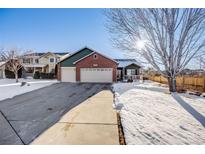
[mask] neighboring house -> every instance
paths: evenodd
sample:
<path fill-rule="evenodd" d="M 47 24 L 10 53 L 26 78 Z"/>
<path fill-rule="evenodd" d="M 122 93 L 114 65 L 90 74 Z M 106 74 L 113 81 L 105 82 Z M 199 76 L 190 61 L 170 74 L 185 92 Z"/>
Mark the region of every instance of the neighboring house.
<path fill-rule="evenodd" d="M 55 68 L 56 64 L 60 61 L 60 58 L 64 55 L 60 54 L 62 55 L 58 54 L 49 52 L 45 54 L 41 56 L 40 56 L 39 60 L 39 64 L 44 65 L 43 72 L 49 73 L 53 73 L 55 72 Z"/>
<path fill-rule="evenodd" d="M 180 75 L 186 76 L 184 75 L 191 76 L 204 76 L 205 75 L 205 71 L 202 69 L 184 69 L 180 72 L 179 76 Z"/>
<path fill-rule="evenodd" d="M 24 69 L 24 71 L 23 75 L 26 76 L 33 76 L 34 72 L 37 71 L 42 72 L 44 67 L 46 66 L 44 65 L 39 64 L 39 60 L 38 60 L 40 56 L 44 55 L 46 53 L 29 53 L 31 54 L 27 54 L 23 56 L 22 60 L 23 60 L 22 64 Z"/>
<path fill-rule="evenodd" d="M 59 62 L 57 68 L 58 66 L 57 76 L 58 80 L 64 82 L 111 82 L 116 81 L 116 72 L 118 63 L 114 60 L 102 54 L 97 52 L 92 49 L 86 47 L 72 54 L 68 57 L 63 59 Z"/>
<path fill-rule="evenodd" d="M 69 54 L 67 53 L 54 53 L 49 52 L 45 53 L 34 53 L 28 54 L 23 56 L 23 66 L 25 71 L 24 75 L 27 76 L 33 76 L 33 74 L 37 71 L 47 73 L 53 73 L 55 72 L 55 68 L 56 64 L 60 61 L 61 57 L 62 57 Z"/>
<path fill-rule="evenodd" d="M 153 68 L 152 67 L 148 67 L 147 69 L 142 70 L 143 77 L 149 78 L 151 76 L 158 76 L 161 74 Z"/>
<path fill-rule="evenodd" d="M 134 80 L 135 79 L 139 79 L 139 76 L 141 72 L 141 67 L 135 59 L 115 59 L 115 61 L 117 61 L 119 63 L 117 69 L 117 80 L 125 80 L 130 79 Z"/>
<path fill-rule="evenodd" d="M 2 61 L 4 62 L 0 62 L 0 79 L 6 78 L 5 77 L 5 66 L 6 62 Z"/>

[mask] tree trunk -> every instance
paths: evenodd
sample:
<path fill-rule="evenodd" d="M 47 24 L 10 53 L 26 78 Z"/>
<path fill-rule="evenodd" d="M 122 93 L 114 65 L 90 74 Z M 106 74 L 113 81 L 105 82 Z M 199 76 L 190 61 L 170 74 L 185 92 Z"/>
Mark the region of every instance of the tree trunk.
<path fill-rule="evenodd" d="M 176 77 L 168 77 L 169 91 L 172 92 L 176 92 Z"/>
<path fill-rule="evenodd" d="M 15 72 L 15 74 L 16 84 L 18 81 L 18 72 Z"/>

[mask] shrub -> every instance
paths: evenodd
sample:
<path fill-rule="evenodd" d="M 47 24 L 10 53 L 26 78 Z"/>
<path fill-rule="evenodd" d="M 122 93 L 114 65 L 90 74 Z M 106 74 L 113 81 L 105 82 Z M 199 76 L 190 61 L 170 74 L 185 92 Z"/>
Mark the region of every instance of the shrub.
<path fill-rule="evenodd" d="M 133 82 L 133 80 L 132 79 L 128 79 L 127 82 Z"/>
<path fill-rule="evenodd" d="M 11 71 L 6 69 L 5 72 L 5 74 L 6 78 L 13 79 L 15 78 L 15 74 Z M 21 78 L 22 74 L 22 70 L 20 69 L 18 72 L 18 78 Z"/>
<path fill-rule="evenodd" d="M 40 75 L 39 71 L 36 71 L 34 74 L 33 78 L 36 79 L 40 79 Z"/>
<path fill-rule="evenodd" d="M 144 77 L 143 75 L 143 80 L 149 80 L 149 78 L 148 77 Z"/>
<path fill-rule="evenodd" d="M 54 79 L 55 78 L 55 74 L 53 73 L 40 73 L 40 78 L 43 79 Z"/>

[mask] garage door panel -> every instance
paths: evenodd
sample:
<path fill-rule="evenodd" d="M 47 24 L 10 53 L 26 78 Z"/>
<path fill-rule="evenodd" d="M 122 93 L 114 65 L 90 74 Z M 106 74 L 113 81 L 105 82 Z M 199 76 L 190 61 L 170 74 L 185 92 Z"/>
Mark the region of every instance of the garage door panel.
<path fill-rule="evenodd" d="M 104 83 L 109 82 L 109 83 L 113 81 L 112 68 L 81 68 L 80 70 L 80 74 L 81 82 L 100 82 Z"/>
<path fill-rule="evenodd" d="M 62 66 L 61 71 L 61 81 L 64 82 L 76 82 L 76 68 L 74 67 L 67 67 L 63 68 Z"/>

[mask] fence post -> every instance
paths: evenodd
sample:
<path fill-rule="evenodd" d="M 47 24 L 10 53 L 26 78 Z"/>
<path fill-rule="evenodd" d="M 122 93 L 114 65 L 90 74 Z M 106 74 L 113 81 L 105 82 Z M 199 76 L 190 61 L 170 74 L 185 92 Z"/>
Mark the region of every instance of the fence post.
<path fill-rule="evenodd" d="M 197 78 L 195 78 L 195 90 L 197 90 Z"/>
<path fill-rule="evenodd" d="M 203 86 L 204 84 L 204 92 L 205 92 L 205 76 L 202 78 L 204 78 L 203 83 L 204 81 Z"/>

